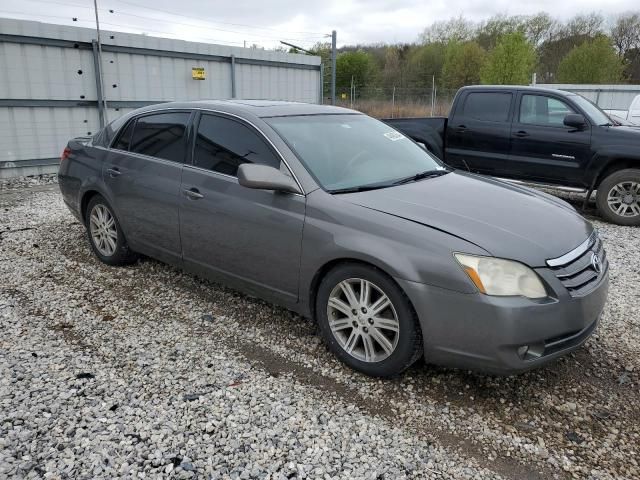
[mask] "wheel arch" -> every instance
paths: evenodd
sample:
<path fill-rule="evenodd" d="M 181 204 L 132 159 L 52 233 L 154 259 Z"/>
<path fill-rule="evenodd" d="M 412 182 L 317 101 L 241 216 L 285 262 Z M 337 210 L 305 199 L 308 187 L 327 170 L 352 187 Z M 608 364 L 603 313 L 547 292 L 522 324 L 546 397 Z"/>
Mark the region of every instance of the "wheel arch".
<path fill-rule="evenodd" d="M 617 171 L 631 168 L 640 169 L 640 159 L 629 157 L 618 157 L 612 159 L 608 162 L 597 172 L 594 184 L 594 188 L 597 189 L 604 179 Z"/>
<path fill-rule="evenodd" d="M 319 287 L 322 280 L 329 272 L 340 265 L 351 264 L 355 264 L 370 267 L 378 270 L 389 278 L 395 284 L 405 297 L 412 311 L 417 319 L 417 312 L 411 300 L 407 294 L 390 273 L 380 266 L 365 260 L 352 257 L 340 257 L 328 261 L 318 268 L 312 278 L 310 285 L 308 298 L 307 301 L 312 321 L 316 321 L 316 299 Z"/>
<path fill-rule="evenodd" d="M 85 215 L 87 214 L 86 210 L 88 205 L 92 198 L 96 196 L 102 194 L 98 190 L 94 189 L 89 189 L 83 193 L 81 198 L 80 205 L 80 213 L 83 221 L 86 225 L 87 216 Z"/>

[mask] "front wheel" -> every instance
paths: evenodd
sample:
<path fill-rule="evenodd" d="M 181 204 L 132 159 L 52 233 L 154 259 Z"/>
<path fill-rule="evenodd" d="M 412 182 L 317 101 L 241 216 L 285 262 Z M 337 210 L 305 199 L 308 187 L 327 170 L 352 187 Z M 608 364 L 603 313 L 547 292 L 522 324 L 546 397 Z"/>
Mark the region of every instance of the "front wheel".
<path fill-rule="evenodd" d="M 330 271 L 321 282 L 316 298 L 316 316 L 321 333 L 330 350 L 345 364 L 368 375 L 379 377 L 388 377 L 398 375 L 416 361 L 422 355 L 422 335 L 415 313 L 406 296 L 393 280 L 381 271 L 373 267 L 359 264 L 344 264 Z"/>
<path fill-rule="evenodd" d="M 630 226 L 640 226 L 640 169 L 626 169 L 617 171 L 606 177 L 598 187 L 597 191 L 596 202 L 600 213 L 606 220 L 619 225 Z"/>

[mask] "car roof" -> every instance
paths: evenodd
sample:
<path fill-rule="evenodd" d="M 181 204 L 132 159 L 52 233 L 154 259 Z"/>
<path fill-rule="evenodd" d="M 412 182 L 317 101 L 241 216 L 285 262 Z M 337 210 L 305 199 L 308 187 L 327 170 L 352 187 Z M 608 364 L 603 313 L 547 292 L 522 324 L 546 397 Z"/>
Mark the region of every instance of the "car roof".
<path fill-rule="evenodd" d="M 564 96 L 575 96 L 574 93 L 557 89 L 542 87 L 519 85 L 473 85 L 463 87 L 459 90 L 491 90 L 526 91 L 540 93 L 550 93 L 550 92 Z"/>
<path fill-rule="evenodd" d="M 140 112 L 167 109 L 191 109 L 195 108 L 204 109 L 213 109 L 238 115 L 247 114 L 262 118 L 273 117 L 330 114 L 361 114 L 360 112 L 340 107 L 296 102 L 264 100 L 245 100 L 202 100 L 183 102 L 170 102 L 152 105 L 136 110 L 139 114 Z"/>

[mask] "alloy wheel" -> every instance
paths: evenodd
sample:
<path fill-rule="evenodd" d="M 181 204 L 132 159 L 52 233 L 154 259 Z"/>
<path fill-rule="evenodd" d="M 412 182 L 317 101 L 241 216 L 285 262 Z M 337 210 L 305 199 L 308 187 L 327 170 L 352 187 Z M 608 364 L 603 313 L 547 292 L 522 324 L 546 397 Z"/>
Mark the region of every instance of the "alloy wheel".
<path fill-rule="evenodd" d="M 633 217 L 640 216 L 640 183 L 633 181 L 623 181 L 613 186 L 607 196 L 607 203 L 612 212 L 619 216 L 626 217 Z"/>
<path fill-rule="evenodd" d="M 102 256 L 111 257 L 116 251 L 117 240 L 118 234 L 115 219 L 107 207 L 101 204 L 96 204 L 91 211 L 89 226 L 92 240 L 96 248 Z"/>
<path fill-rule="evenodd" d="M 342 349 L 356 359 L 366 362 L 378 362 L 386 359 L 393 353 L 398 343 L 400 325 L 395 307 L 385 292 L 372 282 L 359 278 L 351 278 L 340 282 L 334 287 L 329 296 L 327 307 L 328 323 L 334 337 Z"/>

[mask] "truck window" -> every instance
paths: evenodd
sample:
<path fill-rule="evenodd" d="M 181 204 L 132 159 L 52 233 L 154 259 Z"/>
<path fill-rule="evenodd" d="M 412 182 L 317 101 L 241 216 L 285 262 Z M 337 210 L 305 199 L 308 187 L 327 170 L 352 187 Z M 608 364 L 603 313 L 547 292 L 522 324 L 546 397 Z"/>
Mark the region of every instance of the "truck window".
<path fill-rule="evenodd" d="M 509 111 L 512 97 L 512 93 L 492 92 L 473 92 L 468 94 L 464 102 L 462 114 L 465 117 L 483 121 L 498 122 L 507 122 L 509 117 Z"/>
<path fill-rule="evenodd" d="M 519 116 L 519 123 L 547 126 L 564 126 L 564 117 L 568 114 L 576 112 L 564 102 L 555 98 L 539 95 L 531 95 L 527 94 L 522 96 Z"/>

